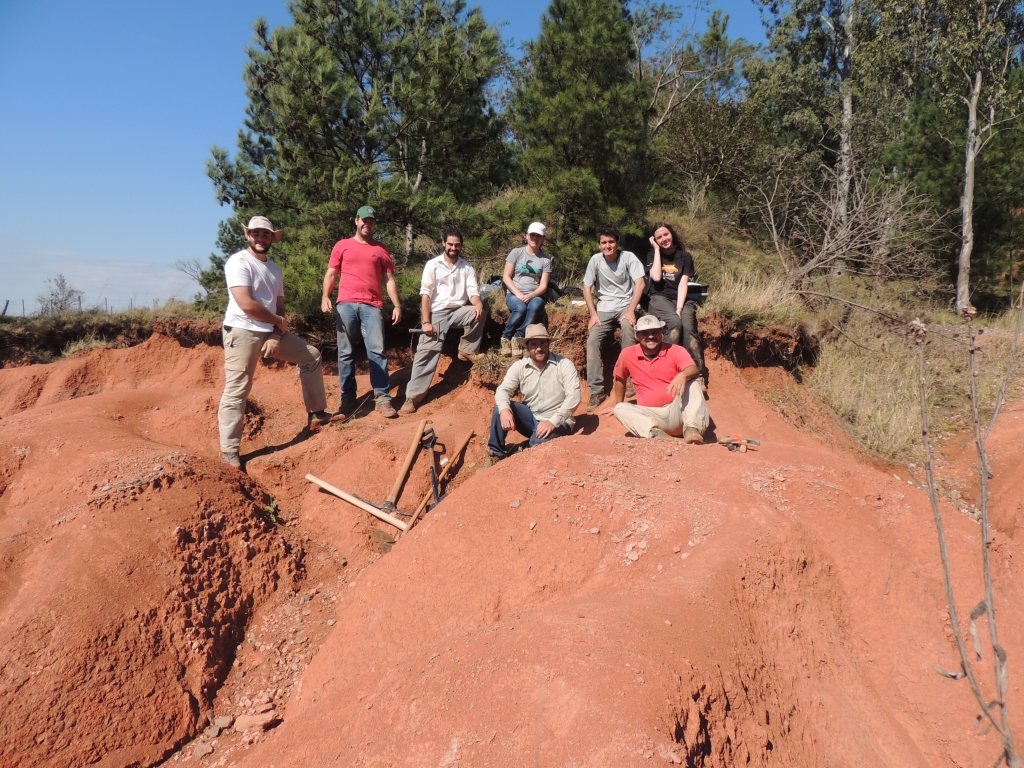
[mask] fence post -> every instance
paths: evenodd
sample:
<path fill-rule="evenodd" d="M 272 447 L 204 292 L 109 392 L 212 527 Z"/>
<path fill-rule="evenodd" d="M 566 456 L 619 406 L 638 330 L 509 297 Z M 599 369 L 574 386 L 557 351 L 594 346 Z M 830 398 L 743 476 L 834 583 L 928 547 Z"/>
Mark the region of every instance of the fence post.
<path fill-rule="evenodd" d="M 5 301 L 5 304 L 2 312 L 0 312 L 0 317 L 5 316 L 6 314 L 9 303 L 9 299 Z"/>

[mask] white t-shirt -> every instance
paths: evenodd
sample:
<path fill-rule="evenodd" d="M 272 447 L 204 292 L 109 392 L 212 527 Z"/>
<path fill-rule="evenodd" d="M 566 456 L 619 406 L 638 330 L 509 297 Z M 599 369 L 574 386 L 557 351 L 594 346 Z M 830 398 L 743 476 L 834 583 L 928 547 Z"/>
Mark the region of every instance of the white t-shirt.
<path fill-rule="evenodd" d="M 629 306 L 636 281 L 644 277 L 644 266 L 632 252 L 619 250 L 619 257 L 610 265 L 601 252 L 593 255 L 586 269 L 583 282 L 599 294 L 595 309 L 600 313 L 620 313 Z"/>
<path fill-rule="evenodd" d="M 229 300 L 224 320 L 224 325 L 253 331 L 264 332 L 273 331 L 273 326 L 269 323 L 253 319 L 242 310 L 231 293 L 230 288 L 245 286 L 249 287 L 253 298 L 272 313 L 276 314 L 277 298 L 283 295 L 283 277 L 280 268 L 272 261 L 261 261 L 245 249 L 231 256 L 224 266 L 229 296 Z"/>

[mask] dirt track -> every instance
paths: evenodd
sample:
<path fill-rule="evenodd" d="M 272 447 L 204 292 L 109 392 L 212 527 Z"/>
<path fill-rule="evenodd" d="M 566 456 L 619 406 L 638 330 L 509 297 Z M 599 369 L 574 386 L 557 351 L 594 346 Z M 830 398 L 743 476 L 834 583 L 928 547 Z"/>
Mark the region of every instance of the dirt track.
<path fill-rule="evenodd" d="M 293 371 L 260 369 L 244 449 L 249 478 L 217 462 L 215 411 L 221 383 L 219 348 L 185 348 L 159 334 L 140 346 L 0 374 L 0 766 L 153 765 L 170 754 L 168 765 L 320 766 L 645 765 L 992 765 L 998 750 L 993 735 L 981 736 L 969 690 L 933 671 L 958 667 L 946 619 L 934 531 L 924 492 L 843 452 L 841 436 L 798 430 L 779 419 L 731 364 L 713 360 L 713 415 L 720 434 L 743 433 L 765 442 L 756 453 L 625 438 L 613 419 L 580 418 L 581 433 L 520 454 L 480 473 L 482 439 L 472 444 L 448 500 L 388 553 L 387 527 L 304 482 L 308 471 L 375 502 L 385 498 L 417 422 L 425 416 L 450 448 L 471 428 L 484 435 L 493 398 L 456 367 L 418 416 L 387 422 L 373 414 L 308 438 Z M 999 533 L 995 544 L 1001 628 L 1013 671 L 1023 662 L 1019 544 Z M 976 524 L 945 506 L 963 617 L 981 597 Z M 1021 482 L 1011 451 L 1024 422 L 1014 405 L 995 434 L 997 493 Z M 216 716 L 262 714 L 279 725 L 192 739 Z M 426 458 L 420 454 L 399 506 L 408 507 L 428 489 Z M 1024 696 L 1011 673 L 1010 713 L 1019 725 Z"/>

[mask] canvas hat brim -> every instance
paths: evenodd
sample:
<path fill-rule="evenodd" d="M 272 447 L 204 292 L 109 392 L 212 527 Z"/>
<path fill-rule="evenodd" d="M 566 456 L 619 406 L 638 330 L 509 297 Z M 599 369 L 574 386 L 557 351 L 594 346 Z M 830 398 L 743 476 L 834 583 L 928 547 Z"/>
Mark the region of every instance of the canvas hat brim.
<path fill-rule="evenodd" d="M 283 229 L 281 230 L 266 230 L 272 232 L 272 243 L 278 243 L 282 241 L 283 235 Z M 263 228 L 252 228 L 244 227 L 244 229 L 247 234 L 252 231 L 259 229 L 265 229 Z"/>

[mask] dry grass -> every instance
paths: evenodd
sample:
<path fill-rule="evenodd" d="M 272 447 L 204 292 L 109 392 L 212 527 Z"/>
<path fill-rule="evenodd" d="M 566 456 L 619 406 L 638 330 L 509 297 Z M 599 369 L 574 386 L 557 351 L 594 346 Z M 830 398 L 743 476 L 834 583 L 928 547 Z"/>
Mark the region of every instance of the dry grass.
<path fill-rule="evenodd" d="M 816 317 L 807 308 L 797 295 L 784 289 L 782 280 L 760 276 L 741 277 L 726 275 L 711 288 L 708 299 L 703 308 L 703 312 L 716 311 L 723 316 L 740 324 L 752 323 L 794 330 L 801 326 L 816 325 Z"/>
<path fill-rule="evenodd" d="M 902 329 L 881 326 L 878 322 L 862 319 L 861 323 L 848 325 L 847 336 L 834 336 L 823 343 L 818 361 L 807 382 L 812 394 L 837 414 L 860 445 L 886 459 L 894 461 L 918 460 L 920 456 L 921 416 L 919 411 L 916 350 L 912 341 L 902 335 Z M 962 326 L 932 325 L 927 349 L 928 397 L 933 433 L 940 439 L 969 425 L 969 372 L 967 336 Z M 1004 331 L 993 331 L 979 337 L 978 365 L 980 402 L 984 419 L 991 413 L 1007 366 L 1012 336 Z"/>

